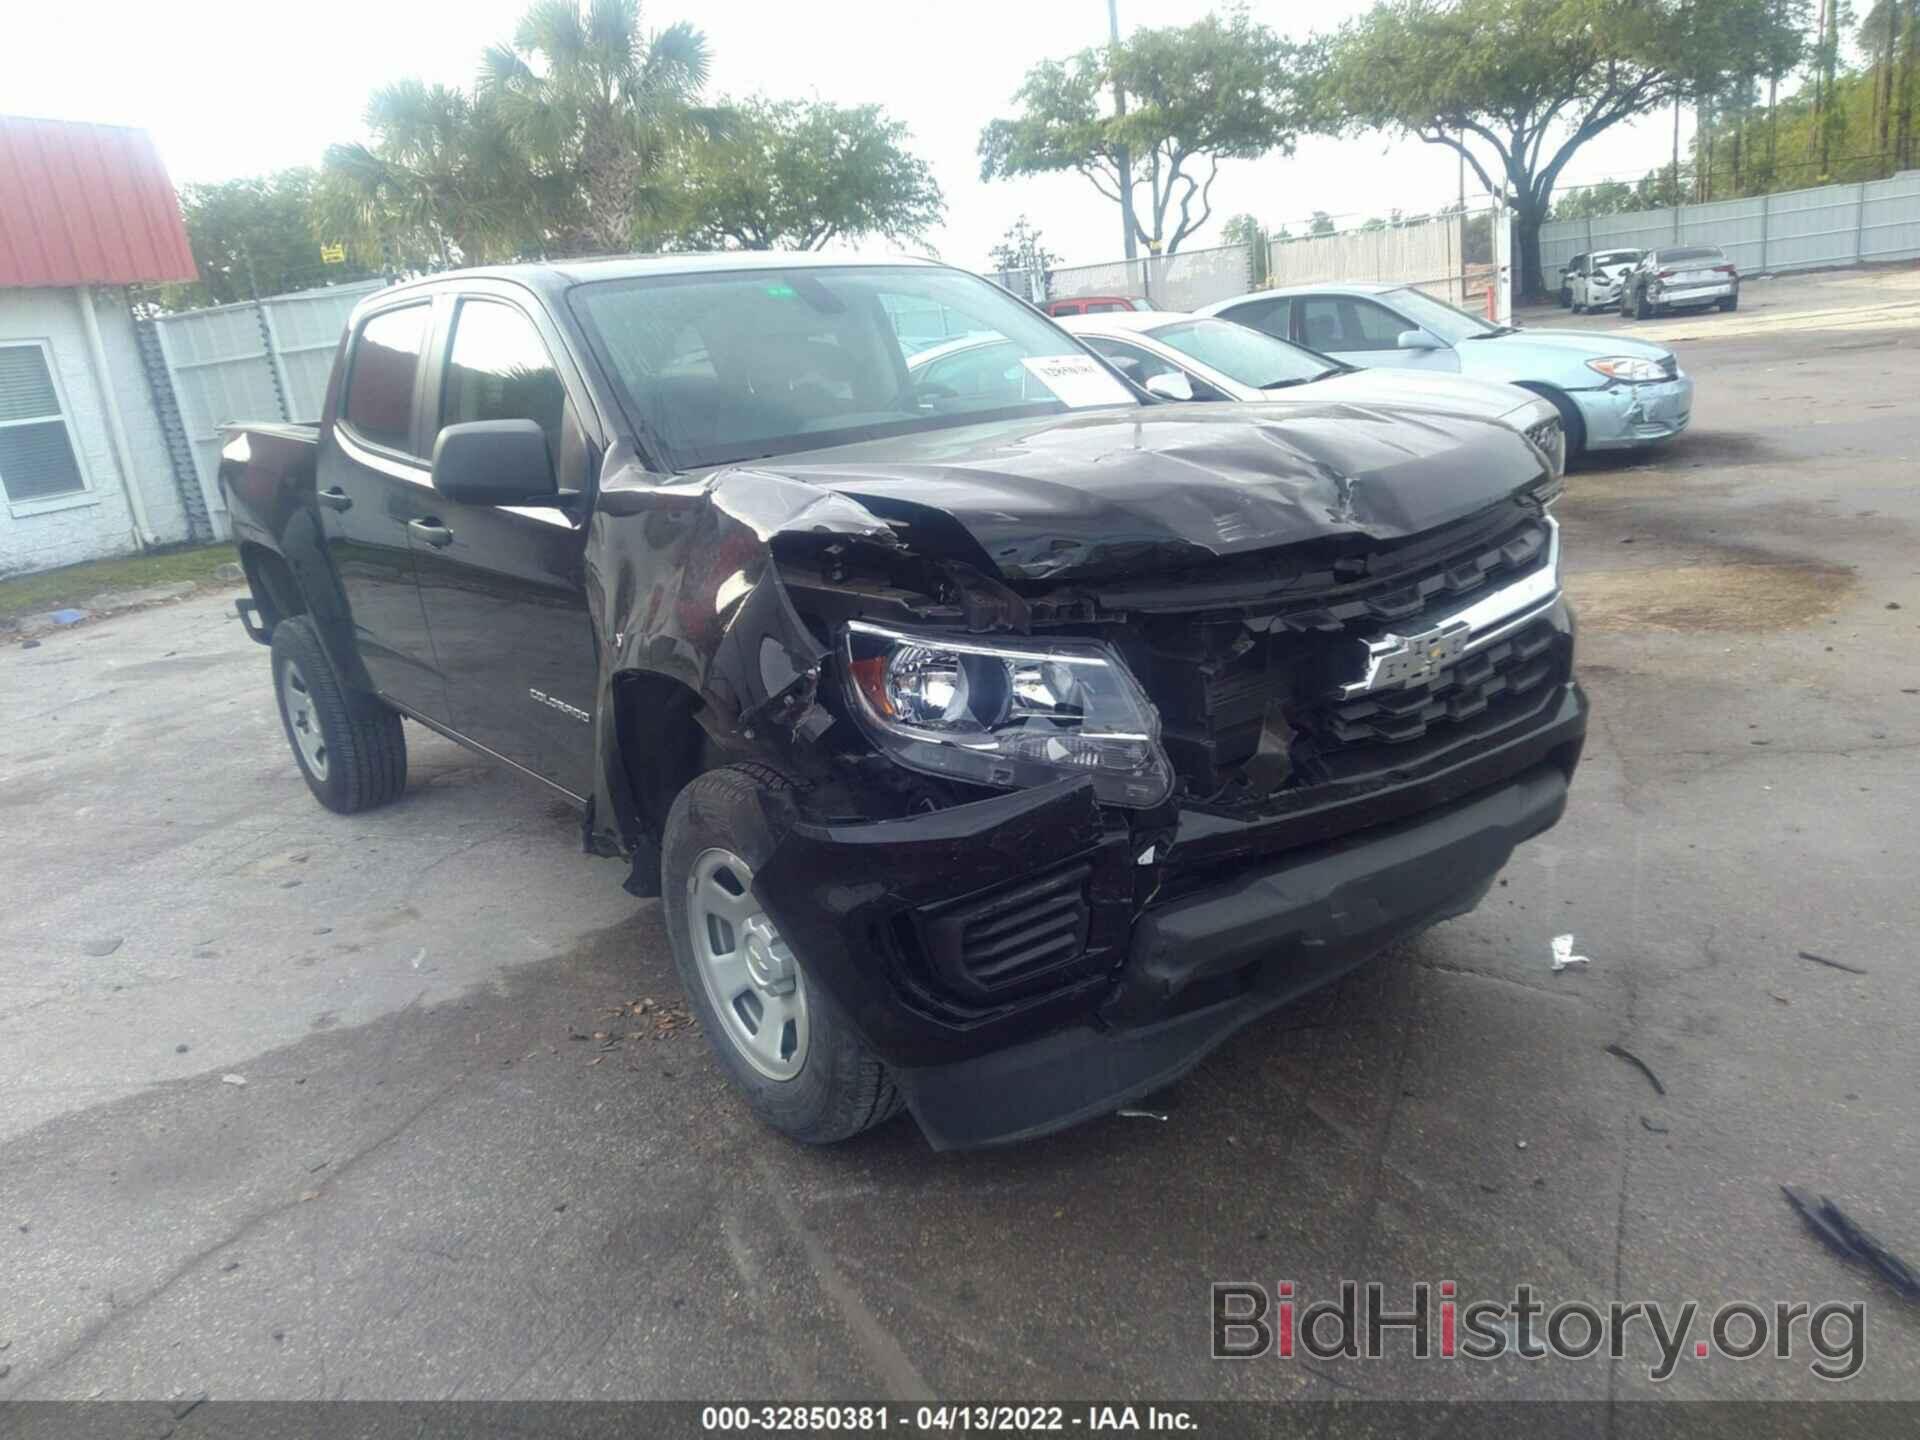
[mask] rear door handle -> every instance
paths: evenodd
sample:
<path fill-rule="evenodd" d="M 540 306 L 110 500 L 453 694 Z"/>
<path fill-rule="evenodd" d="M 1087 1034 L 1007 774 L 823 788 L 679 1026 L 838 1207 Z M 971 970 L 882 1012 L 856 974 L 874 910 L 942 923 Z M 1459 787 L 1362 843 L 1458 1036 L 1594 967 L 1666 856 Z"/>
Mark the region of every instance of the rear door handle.
<path fill-rule="evenodd" d="M 408 527 L 416 536 L 435 548 L 443 548 L 451 544 L 454 537 L 451 531 L 434 520 L 428 519 L 415 519 L 408 522 Z"/>
<path fill-rule="evenodd" d="M 353 501 L 339 486 L 318 493 L 317 499 L 321 504 L 334 511 L 343 512 L 351 508 Z"/>

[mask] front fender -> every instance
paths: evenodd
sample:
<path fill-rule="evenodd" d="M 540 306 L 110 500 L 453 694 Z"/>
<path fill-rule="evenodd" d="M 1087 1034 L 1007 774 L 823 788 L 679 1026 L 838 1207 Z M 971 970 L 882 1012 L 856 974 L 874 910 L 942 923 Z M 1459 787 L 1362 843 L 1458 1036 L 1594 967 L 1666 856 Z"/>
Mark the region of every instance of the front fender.
<path fill-rule="evenodd" d="M 600 659 L 595 711 L 597 767 L 592 825 L 596 847 L 630 852 L 648 838 L 620 750 L 613 689 L 620 676 L 664 675 L 699 697 L 708 729 L 752 740 L 763 725 L 811 739 L 830 719 L 814 698 L 826 649 L 798 613 L 777 571 L 770 546 L 780 534 L 825 534 L 894 548 L 898 544 L 890 528 L 855 501 L 812 485 L 735 466 L 690 482 L 656 483 L 631 460 L 617 467 L 613 456 L 589 529 L 586 558 L 588 601 Z"/>

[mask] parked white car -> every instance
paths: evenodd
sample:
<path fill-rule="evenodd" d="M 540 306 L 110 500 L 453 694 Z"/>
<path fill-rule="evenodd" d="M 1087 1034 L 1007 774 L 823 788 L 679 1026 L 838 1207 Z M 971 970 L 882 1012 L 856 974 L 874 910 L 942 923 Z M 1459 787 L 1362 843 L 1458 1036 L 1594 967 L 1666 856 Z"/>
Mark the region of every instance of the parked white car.
<path fill-rule="evenodd" d="M 1519 387 L 1456 376 L 1407 371 L 1364 370 L 1231 321 L 1173 311 L 1133 311 L 1060 318 L 1059 323 L 1149 391 L 1168 399 L 1260 402 L 1280 399 L 1360 405 L 1388 405 L 1397 409 L 1473 416 L 1501 423 L 1521 433 L 1547 455 L 1556 474 L 1565 472 L 1566 446 L 1559 412 L 1548 399 Z"/>
<path fill-rule="evenodd" d="M 1573 313 L 1610 308 L 1620 303 L 1622 283 L 1646 253 L 1638 249 L 1616 249 L 1596 252 L 1575 258 L 1568 268 L 1565 285 Z"/>

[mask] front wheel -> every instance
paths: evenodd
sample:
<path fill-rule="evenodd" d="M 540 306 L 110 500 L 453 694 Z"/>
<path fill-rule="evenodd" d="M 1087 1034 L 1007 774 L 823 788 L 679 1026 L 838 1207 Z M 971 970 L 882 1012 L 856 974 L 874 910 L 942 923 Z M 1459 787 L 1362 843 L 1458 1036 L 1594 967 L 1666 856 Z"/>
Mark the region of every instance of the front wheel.
<path fill-rule="evenodd" d="M 271 651 L 276 694 L 286 736 L 308 788 L 321 804 L 337 813 L 350 814 L 387 804 L 405 791 L 406 749 L 399 715 L 373 697 L 355 693 L 342 684 L 310 618 L 301 615 L 281 621 L 273 631 Z"/>
<path fill-rule="evenodd" d="M 723 1070 L 765 1124 L 807 1144 L 847 1139 L 895 1115 L 904 1103 L 886 1067 L 868 1050 L 754 894 L 755 875 L 772 855 L 776 843 L 763 802 L 792 788 L 782 775 L 759 765 L 740 765 L 710 771 L 691 782 L 677 797 L 666 823 L 662 847 L 662 889 L 664 916 L 682 986 Z"/>

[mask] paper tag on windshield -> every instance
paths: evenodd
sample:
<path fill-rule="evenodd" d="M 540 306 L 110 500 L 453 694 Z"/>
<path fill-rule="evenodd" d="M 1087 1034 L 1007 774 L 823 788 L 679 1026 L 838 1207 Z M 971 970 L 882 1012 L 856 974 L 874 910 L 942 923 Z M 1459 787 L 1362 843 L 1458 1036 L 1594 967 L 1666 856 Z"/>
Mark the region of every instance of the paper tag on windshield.
<path fill-rule="evenodd" d="M 1022 361 L 1027 370 L 1064 404 L 1073 407 L 1129 403 L 1133 398 L 1123 386 L 1091 357 L 1082 355 L 1061 355 L 1048 357 L 1026 358 Z"/>

